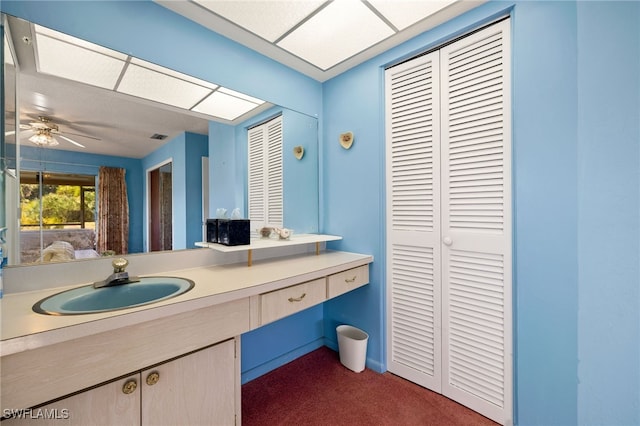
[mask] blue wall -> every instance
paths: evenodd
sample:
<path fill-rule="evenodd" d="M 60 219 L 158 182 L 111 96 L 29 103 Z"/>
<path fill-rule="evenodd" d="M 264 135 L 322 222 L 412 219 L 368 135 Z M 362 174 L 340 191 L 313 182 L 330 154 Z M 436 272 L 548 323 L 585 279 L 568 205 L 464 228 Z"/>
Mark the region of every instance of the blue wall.
<path fill-rule="evenodd" d="M 21 160 L 21 169 L 28 170 L 47 171 L 65 173 L 74 173 L 98 176 L 99 166 L 124 168 L 128 196 L 130 217 L 129 236 L 129 253 L 143 253 L 143 209 L 142 196 L 144 187 L 143 176 L 140 159 L 92 154 L 60 150 L 51 150 L 21 145 L 20 150 Z M 8 155 L 15 157 L 15 151 Z M 9 148 L 15 148 L 15 145 L 8 145 Z"/>
<path fill-rule="evenodd" d="M 241 182 L 241 178 L 236 169 L 235 152 L 236 154 L 235 130 L 233 126 L 215 122 L 210 122 L 209 127 L 209 151 L 210 155 L 209 166 L 209 210 L 211 218 L 216 217 L 216 209 L 223 208 L 228 210 L 244 206 L 244 197 L 243 192 L 239 194 L 237 182 Z"/>
<path fill-rule="evenodd" d="M 640 425 L 640 257 L 639 253 L 640 235 L 639 170 L 640 142 L 640 2 L 609 3 L 581 2 L 578 6 L 578 146 L 578 252 L 579 256 L 578 341 L 578 424 Z"/>
<path fill-rule="evenodd" d="M 208 136 L 184 132 L 142 159 L 141 162 L 146 181 L 146 173 L 152 169 L 166 162 L 170 159 L 172 163 L 172 216 L 173 226 L 172 233 L 173 249 L 195 248 L 195 243 L 202 240 L 202 156 L 208 156 Z M 148 241 L 148 218 L 145 214 L 144 221 L 144 239 Z M 145 181 L 144 194 L 145 213 L 147 210 L 148 198 L 146 185 Z"/>
<path fill-rule="evenodd" d="M 211 33 L 149 1 L 135 2 L 1 2 L 3 10 L 173 68 L 321 118 L 321 231 L 345 236 L 331 247 L 375 255 L 370 285 L 329 303 L 298 314 L 295 319 L 277 322 L 243 337 L 243 380 L 247 380 L 317 346 L 323 334 L 331 346 L 335 341 L 335 324 L 346 322 L 364 329 L 371 334 L 367 365 L 380 371 L 386 367 L 384 321 L 385 270 L 384 265 L 384 161 L 383 66 L 436 46 L 506 11 L 512 15 L 514 234 L 514 397 L 516 423 L 524 425 L 585 424 L 639 424 L 639 264 L 639 143 L 638 31 L 640 19 L 637 2 L 491 2 L 417 37 L 322 85 Z M 351 151 L 343 150 L 336 141 L 339 132 L 354 131 L 355 141 Z"/>

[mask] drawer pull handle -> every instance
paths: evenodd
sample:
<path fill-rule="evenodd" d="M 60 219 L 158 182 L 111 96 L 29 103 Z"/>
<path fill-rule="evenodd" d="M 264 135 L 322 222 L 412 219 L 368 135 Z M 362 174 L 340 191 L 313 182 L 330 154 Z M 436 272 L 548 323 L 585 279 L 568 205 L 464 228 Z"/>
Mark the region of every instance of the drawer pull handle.
<path fill-rule="evenodd" d="M 357 276 L 353 276 L 353 278 L 345 278 L 345 282 L 348 283 L 352 283 L 356 280 Z"/>
<path fill-rule="evenodd" d="M 292 297 L 288 298 L 288 301 L 293 303 L 294 302 L 298 302 L 302 301 L 302 300 L 306 295 L 306 293 L 304 293 L 298 298 L 294 298 Z"/>

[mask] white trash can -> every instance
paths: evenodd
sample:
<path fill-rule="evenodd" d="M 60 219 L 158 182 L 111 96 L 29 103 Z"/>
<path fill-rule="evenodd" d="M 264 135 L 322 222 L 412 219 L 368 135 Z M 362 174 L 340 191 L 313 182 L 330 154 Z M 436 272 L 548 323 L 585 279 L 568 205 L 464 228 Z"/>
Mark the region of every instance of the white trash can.
<path fill-rule="evenodd" d="M 339 356 L 342 364 L 347 368 L 357 373 L 363 371 L 365 367 L 367 344 L 369 336 L 366 332 L 352 326 L 346 325 L 341 325 L 336 328 L 338 339 Z"/>

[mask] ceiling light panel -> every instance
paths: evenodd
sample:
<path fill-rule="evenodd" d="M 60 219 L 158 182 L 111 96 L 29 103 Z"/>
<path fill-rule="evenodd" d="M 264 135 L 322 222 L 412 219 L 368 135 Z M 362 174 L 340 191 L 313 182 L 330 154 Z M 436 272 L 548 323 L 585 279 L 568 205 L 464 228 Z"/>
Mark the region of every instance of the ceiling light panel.
<path fill-rule="evenodd" d="M 122 60 L 126 60 L 127 56 L 126 54 L 113 50 L 85 40 L 81 39 L 35 24 L 34 25 L 36 35 L 44 35 L 69 44 L 83 48 Z"/>
<path fill-rule="evenodd" d="M 248 101 L 254 103 L 258 105 L 265 103 L 265 101 L 258 98 L 252 97 L 236 91 L 227 88 L 221 87 L 220 86 L 219 92 L 234 96 Z"/>
<path fill-rule="evenodd" d="M 195 0 L 194 2 L 253 33 L 271 42 L 275 41 L 313 12 L 323 4 L 326 0 L 284 0 L 280 1 L 266 0 L 259 0 L 247 1 L 243 0 L 227 1 L 218 1 Z"/>
<path fill-rule="evenodd" d="M 368 0 L 369 3 L 400 31 L 419 21 L 458 1 L 456 0 L 443 1 L 431 0 L 427 1 L 423 0 Z"/>
<path fill-rule="evenodd" d="M 167 68 L 137 58 L 131 57 L 131 63 L 155 71 L 187 81 L 213 90 L 219 87 L 218 85 L 204 80 L 199 79 L 183 73 Z"/>
<path fill-rule="evenodd" d="M 117 58 L 112 55 L 107 54 L 40 33 L 36 33 L 36 47 L 38 71 L 44 73 L 108 89 L 113 89 L 125 64 L 124 60 Z M 66 58 L 73 58 L 72 62 Z"/>
<path fill-rule="evenodd" d="M 371 10 L 359 0 L 341 0 L 334 1 L 280 41 L 277 45 L 323 70 L 326 70 L 394 34 L 393 30 Z"/>
<path fill-rule="evenodd" d="M 127 68 L 117 90 L 119 92 L 166 104 L 181 108 L 188 109 L 195 105 L 201 100 L 211 93 L 211 89 L 159 72 L 148 69 L 131 63 Z"/>
<path fill-rule="evenodd" d="M 215 92 L 191 110 L 193 111 L 214 116 L 231 121 L 237 118 L 259 106 L 258 104 L 235 96 L 230 95 L 219 90 Z"/>

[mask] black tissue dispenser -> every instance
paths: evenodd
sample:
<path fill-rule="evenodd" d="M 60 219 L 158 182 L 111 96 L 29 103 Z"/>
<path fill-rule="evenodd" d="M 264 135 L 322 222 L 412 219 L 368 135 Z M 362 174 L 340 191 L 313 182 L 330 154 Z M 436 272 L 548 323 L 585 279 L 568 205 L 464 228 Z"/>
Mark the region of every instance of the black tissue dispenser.
<path fill-rule="evenodd" d="M 218 223 L 219 219 L 207 219 L 206 222 L 206 241 L 210 243 L 217 243 L 219 242 L 218 237 Z"/>
<path fill-rule="evenodd" d="M 217 223 L 216 230 L 217 243 L 229 246 L 244 245 L 250 244 L 250 219 L 211 219 Z M 209 219 L 207 222 L 207 236 L 209 239 Z"/>

